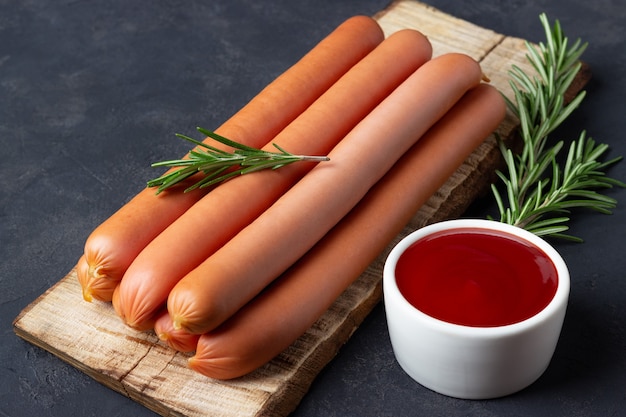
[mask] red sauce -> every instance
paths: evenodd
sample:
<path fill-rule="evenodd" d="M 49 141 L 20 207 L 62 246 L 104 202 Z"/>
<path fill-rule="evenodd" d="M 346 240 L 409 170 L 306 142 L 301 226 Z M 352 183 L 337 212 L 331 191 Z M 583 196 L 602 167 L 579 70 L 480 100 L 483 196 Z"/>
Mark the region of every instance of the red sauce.
<path fill-rule="evenodd" d="M 400 257 L 396 267 L 396 279 L 400 291 L 411 304 L 424 313 L 440 320 L 456 324 L 477 327 L 490 327 L 512 324 L 529 318 L 543 309 L 551 300 L 555 294 L 558 280 L 555 266 L 542 250 L 511 234 L 481 229 L 467 228 L 438 232 L 413 244 Z"/>

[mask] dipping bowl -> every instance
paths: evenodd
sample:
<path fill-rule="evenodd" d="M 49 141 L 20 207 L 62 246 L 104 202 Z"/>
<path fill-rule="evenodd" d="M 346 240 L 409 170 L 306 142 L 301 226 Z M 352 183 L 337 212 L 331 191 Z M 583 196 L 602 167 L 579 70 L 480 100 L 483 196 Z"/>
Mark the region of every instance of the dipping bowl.
<path fill-rule="evenodd" d="M 566 311 L 570 288 L 570 276 L 565 262 L 555 249 L 543 239 L 521 228 L 490 220 L 463 219 L 439 222 L 416 230 L 403 239 L 392 249 L 385 262 L 383 274 L 383 296 L 390 339 L 395 357 L 404 371 L 421 385 L 444 395 L 465 399 L 487 399 L 505 396 L 516 392 L 530 385 L 542 375 L 552 359 L 560 334 Z M 553 265 L 557 279 L 545 305 L 528 317 L 510 323 L 481 325 L 456 323 L 425 313 L 409 301 L 398 285 L 398 263 L 402 256 L 410 256 L 409 250 L 415 243 L 434 235 L 457 230 L 469 230 L 480 233 L 496 233 L 521 239 L 523 243 L 541 251 Z M 488 268 L 481 274 L 505 282 L 518 273 L 505 274 Z M 441 269 L 455 262 L 454 257 L 447 258 L 448 251 L 453 254 L 453 247 L 443 247 L 441 254 Z M 411 272 L 412 278 L 418 279 L 423 272 L 418 262 Z M 487 291 L 482 295 L 487 303 L 492 302 L 488 297 L 495 297 Z M 480 284 L 471 283 L 476 287 L 472 290 L 477 294 L 481 292 Z M 452 284 L 446 284 L 451 295 L 456 292 Z M 513 262 L 509 267 L 517 269 L 517 263 Z M 508 302 L 513 309 L 516 302 Z M 482 255 L 472 255 L 472 260 Z M 514 247 L 506 253 L 518 250 Z M 439 284 L 434 281 L 431 286 Z"/>

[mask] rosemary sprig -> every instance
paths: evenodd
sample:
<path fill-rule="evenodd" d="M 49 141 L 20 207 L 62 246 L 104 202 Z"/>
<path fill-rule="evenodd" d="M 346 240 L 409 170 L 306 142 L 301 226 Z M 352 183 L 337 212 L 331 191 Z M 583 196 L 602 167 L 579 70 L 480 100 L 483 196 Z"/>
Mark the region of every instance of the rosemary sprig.
<path fill-rule="evenodd" d="M 537 49 L 527 42 L 527 58 L 538 76 L 531 77 L 517 66 L 512 66 L 510 84 L 514 94 L 514 102 L 505 97 L 509 108 L 520 120 L 519 132 L 523 141 L 523 148 L 520 154 L 515 155 L 501 140 L 499 144 L 506 166 L 506 172 L 497 172 L 505 187 L 508 207 L 496 185 L 492 183 L 492 189 L 500 214 L 500 221 L 524 228 L 540 236 L 551 236 L 576 241 L 582 240 L 567 233 L 570 209 L 584 207 L 603 213 L 610 213 L 617 203 L 615 199 L 600 194 L 598 190 L 615 186 L 626 187 L 623 182 L 607 177 L 603 170 L 621 159 L 621 156 L 605 162 L 600 162 L 600 158 L 608 149 L 607 144 L 598 144 L 583 131 L 570 145 L 563 169 L 557 161 L 557 155 L 564 146 L 563 140 L 548 148 L 548 137 L 580 104 L 585 96 L 585 91 L 580 92 L 568 105 L 564 104 L 564 96 L 582 66 L 579 60 L 587 45 L 578 40 L 570 47 L 558 21 L 551 27 L 545 14 L 541 14 L 540 19 L 546 35 L 546 43 L 539 43 Z"/>
<path fill-rule="evenodd" d="M 202 148 L 190 151 L 187 159 L 170 160 L 153 163 L 152 167 L 180 167 L 178 169 L 151 180 L 147 182 L 147 187 L 157 187 L 157 194 L 198 173 L 203 173 L 202 177 L 191 186 L 185 189 L 185 193 L 198 188 L 204 188 L 227 180 L 233 177 L 265 169 L 276 169 L 298 161 L 312 161 L 317 162 L 330 160 L 325 156 L 293 155 L 274 143 L 273 145 L 279 152 L 271 152 L 247 146 L 221 136 L 214 132 L 198 127 L 199 132 L 212 139 L 233 148 L 233 152 L 228 152 L 181 134 L 175 134 L 180 138 L 188 141 Z"/>

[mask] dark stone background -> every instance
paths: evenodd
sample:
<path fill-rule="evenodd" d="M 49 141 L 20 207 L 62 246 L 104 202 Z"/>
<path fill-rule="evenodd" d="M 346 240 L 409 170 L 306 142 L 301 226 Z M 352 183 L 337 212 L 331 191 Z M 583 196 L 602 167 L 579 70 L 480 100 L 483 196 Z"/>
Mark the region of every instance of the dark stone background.
<path fill-rule="evenodd" d="M 372 14 L 388 5 L 386 0 L 247 1 L 243 0 L 165 1 L 110 0 L 106 2 L 69 0 L 0 0 L 0 309 L 2 342 L 0 346 L 0 416 L 148 416 L 154 413 L 94 381 L 48 353 L 15 337 L 10 323 L 22 309 L 71 270 L 90 231 L 136 193 L 154 173 L 149 163 L 187 151 L 187 145 L 173 137 L 173 132 L 192 133 L 196 125 L 216 127 L 346 17 L 356 14 Z M 383 307 L 377 307 L 339 354 L 318 377 L 294 415 L 301 416 L 501 416 L 613 416 L 626 414 L 626 263 L 623 243 L 626 236 L 626 191 L 608 191 L 620 204 L 612 216 L 579 212 L 571 231 L 585 239 L 585 244 L 554 243 L 570 266 L 573 281 L 569 310 L 553 363 L 537 383 L 517 394 L 493 401 L 466 401 L 447 398 L 424 389 L 406 376 L 395 362 L 388 339 Z M 592 137 L 611 146 L 611 156 L 625 155 L 626 39 L 626 3 L 620 0 L 571 1 L 427 0 L 429 4 L 461 18 L 505 34 L 540 42 L 544 37 L 537 16 L 542 12 L 559 19 L 568 35 L 591 43 L 584 57 L 594 72 L 583 107 L 554 137 L 574 138 L 585 128 Z M 489 196 L 473 205 L 468 215 L 481 216 L 494 212 Z M 626 162 L 611 169 L 611 176 L 626 180 Z"/>

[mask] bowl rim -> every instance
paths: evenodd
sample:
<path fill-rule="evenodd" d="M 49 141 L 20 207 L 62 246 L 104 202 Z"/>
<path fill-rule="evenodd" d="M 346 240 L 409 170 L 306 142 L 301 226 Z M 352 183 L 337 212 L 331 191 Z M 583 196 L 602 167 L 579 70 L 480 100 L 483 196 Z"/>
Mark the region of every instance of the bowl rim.
<path fill-rule="evenodd" d="M 472 337 L 493 337 L 519 333 L 543 323 L 551 317 L 560 313 L 567 304 L 570 290 L 570 275 L 565 261 L 554 247 L 542 238 L 522 228 L 494 220 L 482 219 L 453 219 L 430 224 L 415 230 L 404 237 L 393 247 L 387 256 L 383 269 L 383 297 L 385 308 L 389 308 L 389 302 L 398 303 L 396 307 L 413 319 L 418 320 L 423 324 L 439 331 L 461 335 L 465 334 Z M 485 327 L 464 325 L 447 322 L 424 313 L 410 303 L 399 290 L 395 278 L 395 271 L 397 262 L 402 253 L 412 244 L 422 238 L 436 232 L 460 228 L 474 228 L 504 232 L 514 235 L 532 244 L 540 249 L 551 259 L 557 271 L 558 278 L 556 291 L 551 301 L 538 313 L 524 320 L 506 325 Z"/>

